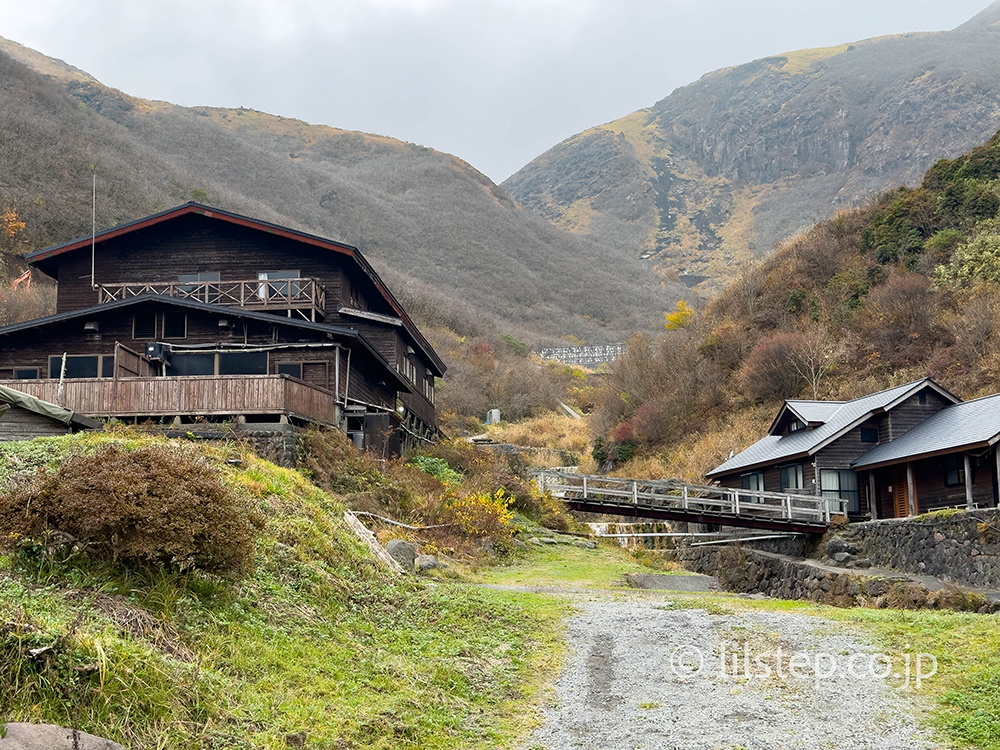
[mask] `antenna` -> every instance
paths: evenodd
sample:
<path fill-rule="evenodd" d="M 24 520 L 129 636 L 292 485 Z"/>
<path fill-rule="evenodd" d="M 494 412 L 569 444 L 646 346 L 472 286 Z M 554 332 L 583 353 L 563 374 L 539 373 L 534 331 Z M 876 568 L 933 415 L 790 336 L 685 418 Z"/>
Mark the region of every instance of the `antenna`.
<path fill-rule="evenodd" d="M 92 289 L 96 289 L 95 278 L 95 255 L 96 233 L 96 171 L 93 175 L 92 206 L 92 241 L 91 264 L 91 283 Z"/>

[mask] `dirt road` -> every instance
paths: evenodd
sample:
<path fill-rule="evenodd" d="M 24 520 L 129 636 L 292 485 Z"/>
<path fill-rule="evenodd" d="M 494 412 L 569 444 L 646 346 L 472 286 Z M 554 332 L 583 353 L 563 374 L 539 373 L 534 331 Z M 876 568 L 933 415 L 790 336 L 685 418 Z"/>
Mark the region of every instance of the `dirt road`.
<path fill-rule="evenodd" d="M 567 633 L 572 649 L 543 724 L 527 742 L 528 749 L 675 750 L 924 750 L 941 747 L 915 723 L 913 712 L 921 706 L 910 689 L 899 689 L 906 680 L 906 660 L 881 655 L 835 623 L 797 613 L 747 612 L 715 615 L 700 609 L 676 609 L 668 602 L 618 600 L 581 602 L 580 612 L 569 620 Z M 922 679 L 933 679 L 930 659 L 912 655 L 909 670 L 911 689 L 919 668 Z"/>

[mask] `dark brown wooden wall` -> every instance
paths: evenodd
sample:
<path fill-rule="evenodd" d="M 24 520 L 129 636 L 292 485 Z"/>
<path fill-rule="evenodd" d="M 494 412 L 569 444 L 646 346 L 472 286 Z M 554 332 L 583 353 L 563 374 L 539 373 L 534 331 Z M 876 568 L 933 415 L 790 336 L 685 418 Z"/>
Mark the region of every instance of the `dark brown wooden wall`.
<path fill-rule="evenodd" d="M 0 413 L 0 441 L 7 441 L 28 440 L 42 436 L 61 435 L 69 432 L 70 428 L 57 422 L 20 407 L 13 407 Z"/>

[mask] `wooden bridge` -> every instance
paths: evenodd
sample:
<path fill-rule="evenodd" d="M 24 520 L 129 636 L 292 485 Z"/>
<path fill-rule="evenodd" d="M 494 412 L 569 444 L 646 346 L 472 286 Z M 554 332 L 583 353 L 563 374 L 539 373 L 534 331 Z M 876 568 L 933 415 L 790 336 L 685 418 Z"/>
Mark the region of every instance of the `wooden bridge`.
<path fill-rule="evenodd" d="M 684 484 L 676 480 L 648 480 L 577 474 L 563 471 L 543 471 L 536 474 L 535 480 L 540 490 L 549 492 L 573 510 L 623 516 L 818 534 L 824 533 L 829 526 L 831 515 L 846 515 L 845 501 L 836 498 Z"/>

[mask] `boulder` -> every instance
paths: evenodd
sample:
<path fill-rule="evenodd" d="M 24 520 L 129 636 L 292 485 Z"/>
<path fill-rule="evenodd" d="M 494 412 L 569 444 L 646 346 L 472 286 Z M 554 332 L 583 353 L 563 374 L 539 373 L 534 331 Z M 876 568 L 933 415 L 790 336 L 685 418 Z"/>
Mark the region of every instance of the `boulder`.
<path fill-rule="evenodd" d="M 858 552 L 858 547 L 846 539 L 839 536 L 835 536 L 827 541 L 824 546 L 824 551 L 827 556 L 833 558 L 839 553 L 846 553 L 852 555 Z"/>
<path fill-rule="evenodd" d="M 391 557 L 407 572 L 413 572 L 417 553 L 416 547 L 411 543 L 401 539 L 391 539 L 386 546 L 386 550 Z"/>
<path fill-rule="evenodd" d="M 0 740 L 0 750 L 126 750 L 123 746 L 115 742 L 89 734 L 77 731 L 75 740 L 73 729 L 47 724 L 10 723 L 6 724 L 6 736 Z"/>
<path fill-rule="evenodd" d="M 577 547 L 588 549 L 595 549 L 597 546 L 596 542 L 589 540 L 575 540 L 572 544 Z"/>
<path fill-rule="evenodd" d="M 440 561 L 433 555 L 422 554 L 415 557 L 414 563 L 414 567 L 417 572 L 425 571 L 444 567 Z"/>

